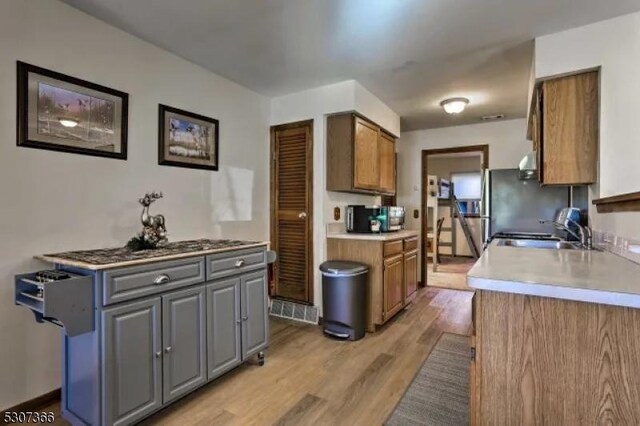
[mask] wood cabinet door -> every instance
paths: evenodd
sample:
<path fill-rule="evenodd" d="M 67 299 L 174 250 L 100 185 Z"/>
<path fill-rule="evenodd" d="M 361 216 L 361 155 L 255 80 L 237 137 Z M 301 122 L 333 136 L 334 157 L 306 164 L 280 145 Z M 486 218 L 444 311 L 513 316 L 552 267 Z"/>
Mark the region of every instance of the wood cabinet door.
<path fill-rule="evenodd" d="M 543 142 L 542 159 L 544 184 L 593 184 L 597 178 L 598 124 L 599 119 L 598 72 L 594 71 L 545 81 L 543 85 Z"/>
<path fill-rule="evenodd" d="M 395 145 L 395 139 L 384 132 L 380 132 L 379 145 L 380 180 L 379 186 L 381 191 L 391 194 L 395 194 L 396 190 L 396 168 Z"/>
<path fill-rule="evenodd" d="M 195 389 L 206 381 L 206 324 L 205 289 L 203 285 L 193 289 L 189 289 L 162 296 L 163 360 L 163 402 L 167 403 Z"/>
<path fill-rule="evenodd" d="M 414 250 L 404 254 L 404 283 L 405 299 L 411 298 L 417 290 L 418 286 L 418 280 L 417 276 L 418 272 L 418 250 Z"/>
<path fill-rule="evenodd" d="M 386 321 L 403 308 L 404 295 L 403 270 L 403 254 L 391 257 L 384 260 L 383 283 L 383 293 L 384 305 L 383 320 Z"/>
<path fill-rule="evenodd" d="M 313 140 L 313 122 L 309 121 L 272 127 L 271 210 L 271 235 L 272 249 L 278 253 L 278 258 L 274 266 L 274 296 L 307 304 L 313 304 Z"/>
<path fill-rule="evenodd" d="M 353 180 L 354 184 L 354 188 L 359 189 L 378 190 L 380 182 L 379 138 L 379 128 L 375 125 L 358 117 L 354 117 L 354 154 L 353 158 L 354 164 L 354 175 Z"/>
<path fill-rule="evenodd" d="M 207 285 L 207 346 L 208 352 L 207 367 L 209 380 L 219 376 L 242 362 L 241 345 L 240 278 L 236 277 Z"/>
<path fill-rule="evenodd" d="M 152 299 L 127 304 L 104 310 L 102 314 L 103 338 L 103 360 L 104 364 L 103 377 L 103 423 L 110 425 L 122 425 L 134 423 L 162 406 L 162 370 L 161 313 L 161 298 L 157 297 Z"/>
<path fill-rule="evenodd" d="M 243 275 L 241 279 L 242 350 L 242 357 L 244 360 L 267 347 L 269 339 L 269 330 L 267 300 L 267 278 L 266 271 L 259 271 L 259 272 Z"/>

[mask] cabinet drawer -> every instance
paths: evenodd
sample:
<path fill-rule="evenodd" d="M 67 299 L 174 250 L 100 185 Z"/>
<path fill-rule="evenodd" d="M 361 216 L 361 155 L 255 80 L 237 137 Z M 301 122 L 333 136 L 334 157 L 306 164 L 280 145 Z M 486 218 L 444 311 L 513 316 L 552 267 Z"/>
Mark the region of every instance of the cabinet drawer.
<path fill-rule="evenodd" d="M 383 249 L 383 256 L 386 257 L 401 253 L 402 253 L 403 249 L 403 241 L 401 240 L 395 240 L 397 241 L 384 242 Z"/>
<path fill-rule="evenodd" d="M 417 249 L 418 245 L 418 241 L 417 237 L 413 237 L 404 240 L 404 252 L 409 251 Z"/>
<path fill-rule="evenodd" d="M 264 248 L 257 250 L 253 250 L 235 251 L 207 256 L 207 281 L 219 278 L 258 269 L 266 265 Z"/>
<path fill-rule="evenodd" d="M 204 257 L 193 257 L 195 258 L 182 259 L 174 261 L 156 263 L 105 271 L 103 277 L 103 304 L 107 305 L 183 287 L 205 282 L 205 272 Z"/>

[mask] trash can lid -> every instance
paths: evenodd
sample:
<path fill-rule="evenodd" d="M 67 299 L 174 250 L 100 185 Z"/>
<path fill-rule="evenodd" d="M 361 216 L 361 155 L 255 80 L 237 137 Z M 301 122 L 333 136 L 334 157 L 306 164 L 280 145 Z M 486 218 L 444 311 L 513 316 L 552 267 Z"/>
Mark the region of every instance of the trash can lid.
<path fill-rule="evenodd" d="M 320 266 L 320 270 L 324 275 L 337 276 L 342 276 L 357 275 L 368 271 L 368 266 L 364 264 L 356 262 L 348 261 L 334 260 L 323 262 Z"/>

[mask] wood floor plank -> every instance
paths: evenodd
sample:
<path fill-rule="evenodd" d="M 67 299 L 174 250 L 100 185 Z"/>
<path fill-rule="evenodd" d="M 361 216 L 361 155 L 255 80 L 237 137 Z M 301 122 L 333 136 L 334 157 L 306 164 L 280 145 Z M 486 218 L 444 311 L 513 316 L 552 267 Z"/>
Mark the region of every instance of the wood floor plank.
<path fill-rule="evenodd" d="M 283 416 L 273 425 L 278 426 L 295 426 L 315 423 L 319 415 L 327 405 L 327 401 L 321 398 L 311 394 L 306 394 Z"/>

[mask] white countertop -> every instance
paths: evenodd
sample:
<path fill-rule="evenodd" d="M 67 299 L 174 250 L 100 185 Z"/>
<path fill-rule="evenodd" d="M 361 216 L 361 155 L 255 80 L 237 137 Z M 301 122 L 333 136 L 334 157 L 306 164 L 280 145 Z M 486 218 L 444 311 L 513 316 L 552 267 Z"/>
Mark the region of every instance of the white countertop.
<path fill-rule="evenodd" d="M 467 284 L 471 287 L 477 289 L 554 298 L 629 307 L 640 308 L 640 265 L 617 255 L 604 251 L 566 250 L 509 247 L 497 245 L 500 240 L 494 240 L 469 272 L 467 278 Z"/>
<path fill-rule="evenodd" d="M 359 233 L 335 232 L 327 233 L 327 238 L 340 239 L 362 240 L 379 241 L 387 241 L 401 239 L 405 238 L 416 237 L 419 235 L 419 231 L 413 230 L 404 230 L 395 232 L 383 233 L 363 234 Z"/>

